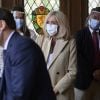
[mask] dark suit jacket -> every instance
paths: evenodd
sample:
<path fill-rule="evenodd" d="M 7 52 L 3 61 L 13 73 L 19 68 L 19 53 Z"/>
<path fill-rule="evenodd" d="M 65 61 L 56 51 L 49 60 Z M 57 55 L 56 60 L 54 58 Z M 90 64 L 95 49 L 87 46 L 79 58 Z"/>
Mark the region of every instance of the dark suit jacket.
<path fill-rule="evenodd" d="M 1 100 L 55 100 L 55 96 L 53 91 L 52 88 L 50 80 L 46 67 L 45 61 L 42 53 L 40 49 L 31 39 L 24 37 L 20 36 L 16 31 L 11 38 L 9 42 L 8 47 L 6 53 L 4 53 L 4 71 L 3 75 L 1 88 L 2 92 L 1 93 L 3 98 L 0 99 Z"/>
<path fill-rule="evenodd" d="M 87 89 L 90 85 L 93 78 L 92 73 L 93 75 L 93 64 L 94 52 L 92 38 L 89 28 L 85 28 L 81 30 L 76 33 L 75 35 L 77 47 L 77 68 L 78 70 L 75 83 L 75 87 L 79 89 L 83 89 L 81 90 Z"/>

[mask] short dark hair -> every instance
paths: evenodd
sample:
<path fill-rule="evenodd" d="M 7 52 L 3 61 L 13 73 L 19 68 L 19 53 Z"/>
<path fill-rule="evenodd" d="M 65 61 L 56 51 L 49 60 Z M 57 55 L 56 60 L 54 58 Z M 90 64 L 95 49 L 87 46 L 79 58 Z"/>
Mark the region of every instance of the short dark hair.
<path fill-rule="evenodd" d="M 94 8 L 90 11 L 93 11 L 100 12 L 100 7 L 95 7 L 97 8 Z"/>
<path fill-rule="evenodd" d="M 0 8 L 0 20 L 4 20 L 8 26 L 8 27 L 12 29 L 16 29 L 16 26 L 13 16 L 10 11 L 5 8 Z"/>
<path fill-rule="evenodd" d="M 17 5 L 13 7 L 12 10 L 13 11 L 17 11 L 24 12 L 24 7 L 20 5 Z"/>

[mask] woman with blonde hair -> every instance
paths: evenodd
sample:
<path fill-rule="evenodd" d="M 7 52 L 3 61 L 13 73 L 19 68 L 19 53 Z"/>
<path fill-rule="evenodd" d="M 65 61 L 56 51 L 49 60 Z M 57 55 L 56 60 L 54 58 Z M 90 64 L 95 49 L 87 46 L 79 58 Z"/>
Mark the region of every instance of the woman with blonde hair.
<path fill-rule="evenodd" d="M 38 37 L 36 42 L 38 43 L 42 50 L 44 54 L 47 65 L 47 67 L 51 80 L 53 88 L 57 98 L 57 100 L 74 100 L 73 91 L 73 85 L 75 78 L 77 70 L 76 69 L 76 62 L 77 64 L 76 57 L 76 44 L 74 39 L 70 32 L 69 24 L 67 19 L 65 15 L 60 11 L 51 11 L 47 16 L 45 20 L 43 29 L 44 33 L 44 36 L 42 37 Z"/>

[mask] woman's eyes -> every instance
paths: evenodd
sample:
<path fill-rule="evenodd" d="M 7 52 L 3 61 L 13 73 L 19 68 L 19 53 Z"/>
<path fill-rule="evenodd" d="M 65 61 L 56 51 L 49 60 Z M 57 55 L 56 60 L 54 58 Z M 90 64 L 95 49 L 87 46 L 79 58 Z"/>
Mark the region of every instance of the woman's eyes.
<path fill-rule="evenodd" d="M 47 24 L 57 24 L 57 22 L 51 21 L 52 22 L 48 21 L 47 20 Z"/>

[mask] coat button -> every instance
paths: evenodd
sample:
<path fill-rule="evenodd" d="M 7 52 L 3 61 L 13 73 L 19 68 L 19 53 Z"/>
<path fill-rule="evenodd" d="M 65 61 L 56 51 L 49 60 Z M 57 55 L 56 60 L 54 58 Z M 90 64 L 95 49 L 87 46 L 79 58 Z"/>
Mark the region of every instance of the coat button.
<path fill-rule="evenodd" d="M 58 71 L 56 74 L 60 74 Z"/>

